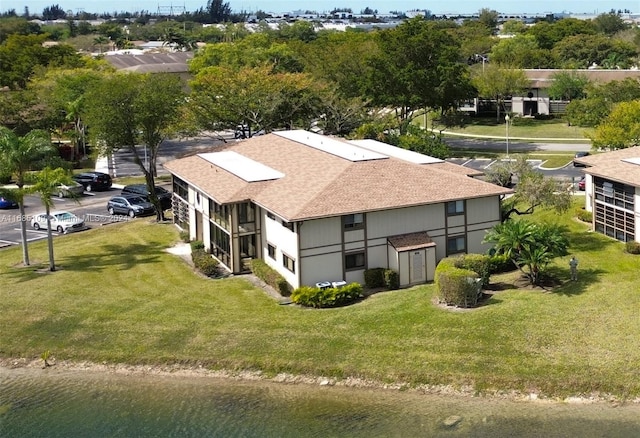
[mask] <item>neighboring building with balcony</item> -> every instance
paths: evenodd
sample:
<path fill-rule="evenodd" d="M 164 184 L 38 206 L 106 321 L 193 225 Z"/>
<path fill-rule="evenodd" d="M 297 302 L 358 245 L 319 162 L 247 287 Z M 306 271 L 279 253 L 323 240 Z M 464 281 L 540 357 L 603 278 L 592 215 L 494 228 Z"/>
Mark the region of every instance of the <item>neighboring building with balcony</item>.
<path fill-rule="evenodd" d="M 174 221 L 194 239 L 202 240 L 209 251 L 233 273 L 246 272 L 251 259 L 259 257 L 284 276 L 292 287 L 330 281 L 364 282 L 364 270 L 371 268 L 391 268 L 399 273 L 401 286 L 433 281 L 436 263 L 443 257 L 458 253 L 482 253 L 489 248 L 482 242 L 486 230 L 499 223 L 501 198 L 513 191 L 473 178 L 483 174 L 474 170 L 372 140 L 348 141 L 299 130 L 277 132 L 244 140 L 221 148 L 216 152 L 198 154 L 166 163 L 165 168 L 172 174 L 174 191 Z"/>
<path fill-rule="evenodd" d="M 593 229 L 598 232 L 621 241 L 640 241 L 640 230 L 636 223 L 640 217 L 640 147 L 629 148 L 575 158 L 576 163 L 586 165 L 585 172 L 585 207 L 587 211 L 593 212 Z"/>

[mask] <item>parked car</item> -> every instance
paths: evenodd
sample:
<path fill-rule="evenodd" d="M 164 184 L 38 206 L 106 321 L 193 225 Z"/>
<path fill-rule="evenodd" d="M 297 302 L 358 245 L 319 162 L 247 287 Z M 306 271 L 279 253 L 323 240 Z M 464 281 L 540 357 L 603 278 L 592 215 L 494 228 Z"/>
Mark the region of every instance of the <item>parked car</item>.
<path fill-rule="evenodd" d="M 122 194 L 131 194 L 139 196 L 144 198 L 148 201 L 150 201 L 148 188 L 146 184 L 133 184 L 125 186 L 122 190 Z M 155 190 L 156 194 L 160 202 L 162 209 L 165 210 L 171 208 L 172 200 L 172 194 L 168 191 L 162 187 L 156 185 Z"/>
<path fill-rule="evenodd" d="M 581 191 L 585 191 L 586 183 L 585 176 L 582 176 L 582 177 L 578 183 L 578 189 Z"/>
<path fill-rule="evenodd" d="M 95 190 L 109 190 L 112 185 L 112 180 L 109 174 L 98 172 L 84 172 L 77 174 L 73 175 L 73 179 L 77 182 L 84 186 L 84 190 L 88 192 Z"/>
<path fill-rule="evenodd" d="M 9 209 L 18 208 L 18 204 L 15 202 L 4 197 L 0 197 L 0 209 Z"/>
<path fill-rule="evenodd" d="M 60 184 L 58 187 L 58 197 L 62 198 L 67 197 L 77 197 L 82 195 L 84 191 L 84 186 L 74 181 L 69 184 Z"/>
<path fill-rule="evenodd" d="M 154 206 L 146 199 L 140 196 L 129 194 L 125 194 L 112 197 L 107 203 L 107 209 L 110 215 L 119 214 L 124 214 L 133 217 L 154 214 L 155 210 Z"/>
<path fill-rule="evenodd" d="M 83 219 L 67 211 L 55 211 L 50 213 L 50 225 L 52 230 L 56 230 L 59 234 L 83 230 L 87 228 Z M 47 213 L 41 213 L 33 216 L 31 220 L 31 224 L 34 229 L 38 230 L 42 228 L 47 229 Z"/>
<path fill-rule="evenodd" d="M 574 157 L 573 166 L 576 167 L 587 167 L 583 164 L 575 162 L 575 158 L 579 158 L 584 157 L 589 155 L 589 152 L 583 151 L 579 152 L 577 152 Z"/>

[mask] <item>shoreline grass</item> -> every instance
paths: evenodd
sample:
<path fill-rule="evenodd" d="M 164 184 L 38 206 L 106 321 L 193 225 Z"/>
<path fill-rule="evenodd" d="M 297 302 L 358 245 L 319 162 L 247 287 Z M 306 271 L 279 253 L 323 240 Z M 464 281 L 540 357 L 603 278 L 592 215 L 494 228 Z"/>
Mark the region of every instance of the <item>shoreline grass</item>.
<path fill-rule="evenodd" d="M 20 248 L 0 250 L 0 327 L 0 358 L 38 358 L 46 349 L 58 360 L 157 365 L 178 364 L 216 369 L 262 371 L 266 376 L 284 373 L 342 378 L 352 377 L 392 383 L 469 386 L 480 392 L 493 390 L 536 392 L 552 396 L 604 393 L 626 398 L 640 395 L 637 365 L 640 361 L 640 318 L 636 317 L 640 302 L 638 273 L 640 258 L 624 253 L 622 244 L 588 230 L 571 217 L 542 213 L 535 216 L 565 224 L 571 231 L 572 252 L 580 260 L 578 283 L 565 283 L 555 292 L 514 289 L 514 273 L 491 278 L 501 289 L 483 307 L 469 311 L 452 311 L 433 305 L 434 286 L 429 284 L 404 290 L 376 294 L 356 305 L 335 309 L 315 310 L 281 305 L 247 281 L 238 277 L 212 281 L 196 274 L 181 258 L 163 251 L 178 241 L 177 229 L 170 224 L 156 224 L 143 219 L 61 237 L 54 241 L 59 272 L 51 273 L 36 270 L 46 266 L 46 241 L 30 244 L 33 267 L 20 267 Z M 551 269 L 563 280 L 568 280 L 568 257 L 557 259 Z"/>

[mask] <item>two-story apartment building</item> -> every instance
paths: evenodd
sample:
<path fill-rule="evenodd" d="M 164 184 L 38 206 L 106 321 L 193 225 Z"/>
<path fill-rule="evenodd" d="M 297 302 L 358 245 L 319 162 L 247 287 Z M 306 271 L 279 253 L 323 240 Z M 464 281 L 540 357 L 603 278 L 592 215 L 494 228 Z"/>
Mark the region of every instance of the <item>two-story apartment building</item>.
<path fill-rule="evenodd" d="M 575 162 L 586 166 L 585 171 L 585 209 L 593 213 L 593 227 L 595 231 L 624 242 L 629 241 L 640 241 L 640 228 L 635 225 L 640 217 L 640 147 L 631 147 L 623 149 L 576 158 Z"/>
<path fill-rule="evenodd" d="M 285 277 L 292 287 L 327 281 L 364 282 L 364 271 L 369 268 L 384 267 L 399 271 L 401 286 L 433 281 L 436 263 L 445 256 L 457 253 L 484 252 L 487 248 L 482 242 L 486 230 L 499 223 L 501 198 L 513 191 L 473 178 L 481 172 L 372 140 L 347 141 L 300 130 L 278 132 L 241 141 L 221 148 L 215 152 L 197 154 L 166 163 L 165 167 L 173 176 L 175 222 L 195 239 L 202 240 L 213 255 L 232 272 L 245 272 L 252 258 L 261 258 Z"/>

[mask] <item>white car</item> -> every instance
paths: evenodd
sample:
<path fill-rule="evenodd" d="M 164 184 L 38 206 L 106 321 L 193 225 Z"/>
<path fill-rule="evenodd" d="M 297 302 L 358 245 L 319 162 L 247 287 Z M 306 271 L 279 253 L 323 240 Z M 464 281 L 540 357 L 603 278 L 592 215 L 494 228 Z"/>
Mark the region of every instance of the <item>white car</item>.
<path fill-rule="evenodd" d="M 65 211 L 55 211 L 50 213 L 50 224 L 52 230 L 56 230 L 59 234 L 83 230 L 87 228 L 85 224 L 84 220 L 69 212 Z M 36 230 L 43 229 L 47 229 L 47 217 L 46 213 L 41 213 L 34 216 L 31 220 L 32 227 Z"/>
<path fill-rule="evenodd" d="M 82 195 L 84 191 L 84 186 L 75 181 L 71 182 L 73 183 L 67 184 L 60 184 L 58 187 L 58 198 L 73 197 L 77 197 Z"/>

